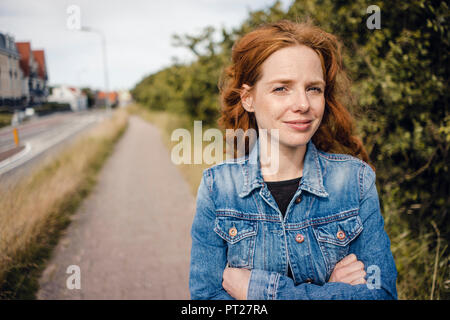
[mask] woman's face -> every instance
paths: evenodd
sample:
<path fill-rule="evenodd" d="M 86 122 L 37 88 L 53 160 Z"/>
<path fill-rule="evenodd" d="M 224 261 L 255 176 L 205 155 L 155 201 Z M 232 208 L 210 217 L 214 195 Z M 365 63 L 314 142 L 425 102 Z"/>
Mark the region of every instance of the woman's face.
<path fill-rule="evenodd" d="M 298 45 L 280 49 L 269 56 L 261 66 L 261 77 L 253 88 L 243 84 L 243 92 L 241 96 L 244 108 L 250 112 L 254 112 L 259 129 L 275 129 L 279 129 L 279 148 L 295 148 L 306 145 L 319 127 L 324 113 L 325 101 L 324 95 L 325 83 L 320 58 L 314 50 L 304 45 Z M 268 137 L 270 137 L 270 130 L 268 130 Z"/>

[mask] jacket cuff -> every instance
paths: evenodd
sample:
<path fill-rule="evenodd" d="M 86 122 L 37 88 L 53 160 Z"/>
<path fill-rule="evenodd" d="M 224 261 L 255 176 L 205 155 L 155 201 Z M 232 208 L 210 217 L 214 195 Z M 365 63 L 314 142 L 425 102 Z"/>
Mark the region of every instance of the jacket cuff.
<path fill-rule="evenodd" d="M 277 272 L 271 272 L 260 270 L 253 269 L 251 272 L 247 294 L 247 300 L 272 300 L 276 299 L 276 293 L 280 276 Z"/>

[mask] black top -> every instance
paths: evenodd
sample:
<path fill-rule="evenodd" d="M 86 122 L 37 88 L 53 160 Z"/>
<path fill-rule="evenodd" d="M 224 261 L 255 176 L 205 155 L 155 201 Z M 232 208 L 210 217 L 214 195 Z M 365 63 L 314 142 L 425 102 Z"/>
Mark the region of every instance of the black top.
<path fill-rule="evenodd" d="M 269 182 L 265 182 L 267 185 L 279 208 L 284 218 L 288 206 L 293 196 L 297 190 L 302 177 L 293 179 L 280 181 Z M 290 265 L 289 264 L 288 271 L 288 277 L 293 278 Z"/>
<path fill-rule="evenodd" d="M 293 179 L 280 181 L 269 182 L 265 182 L 267 185 L 269 190 L 273 196 L 284 218 L 288 206 L 293 196 L 297 190 L 302 177 Z"/>

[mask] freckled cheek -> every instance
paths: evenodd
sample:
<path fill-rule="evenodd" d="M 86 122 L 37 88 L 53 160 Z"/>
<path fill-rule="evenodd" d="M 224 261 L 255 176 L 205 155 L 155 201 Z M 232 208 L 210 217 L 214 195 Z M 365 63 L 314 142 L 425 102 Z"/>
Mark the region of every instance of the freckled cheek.
<path fill-rule="evenodd" d="M 313 112 L 316 118 L 322 118 L 325 108 L 325 99 L 323 98 L 319 99 L 316 100 L 318 101 L 314 101 L 312 105 Z"/>
<path fill-rule="evenodd" d="M 259 104 L 259 109 L 258 107 L 256 111 L 257 115 L 257 120 L 264 122 L 266 125 L 271 124 L 282 119 L 286 108 L 283 107 L 283 105 L 276 101 L 274 101 L 268 99 L 268 100 L 264 101 L 264 103 Z"/>
<path fill-rule="evenodd" d="M 280 122 L 281 117 L 279 114 L 269 111 L 266 112 L 261 114 L 261 112 L 256 118 L 257 121 L 260 128 L 264 128 L 268 129 L 277 128 L 279 127 L 278 122 L 279 120 Z"/>

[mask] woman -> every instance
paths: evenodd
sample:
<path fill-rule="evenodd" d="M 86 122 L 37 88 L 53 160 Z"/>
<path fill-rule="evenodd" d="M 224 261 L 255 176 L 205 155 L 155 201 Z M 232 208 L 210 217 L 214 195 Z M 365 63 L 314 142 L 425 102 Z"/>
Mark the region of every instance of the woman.
<path fill-rule="evenodd" d="M 368 163 L 368 157 L 360 140 L 353 136 L 353 119 L 339 100 L 340 87 L 345 76 L 342 70 L 339 43 L 334 36 L 308 23 L 300 25 L 286 20 L 260 27 L 241 38 L 233 47 L 232 60 L 221 88 L 222 106 L 221 124 L 228 129 L 257 129 L 258 138 L 254 144 L 248 143 L 244 156 L 223 162 L 204 171 L 197 198 L 197 211 L 193 222 L 190 279 L 191 299 L 396 299 L 396 269 L 380 210 L 374 172 Z M 277 150 L 277 170 L 269 170 L 266 160 L 275 161 L 274 157 L 268 158 L 260 150 Z M 272 139 L 263 139 L 263 129 Z M 343 87 L 344 94 L 350 89 Z"/>

